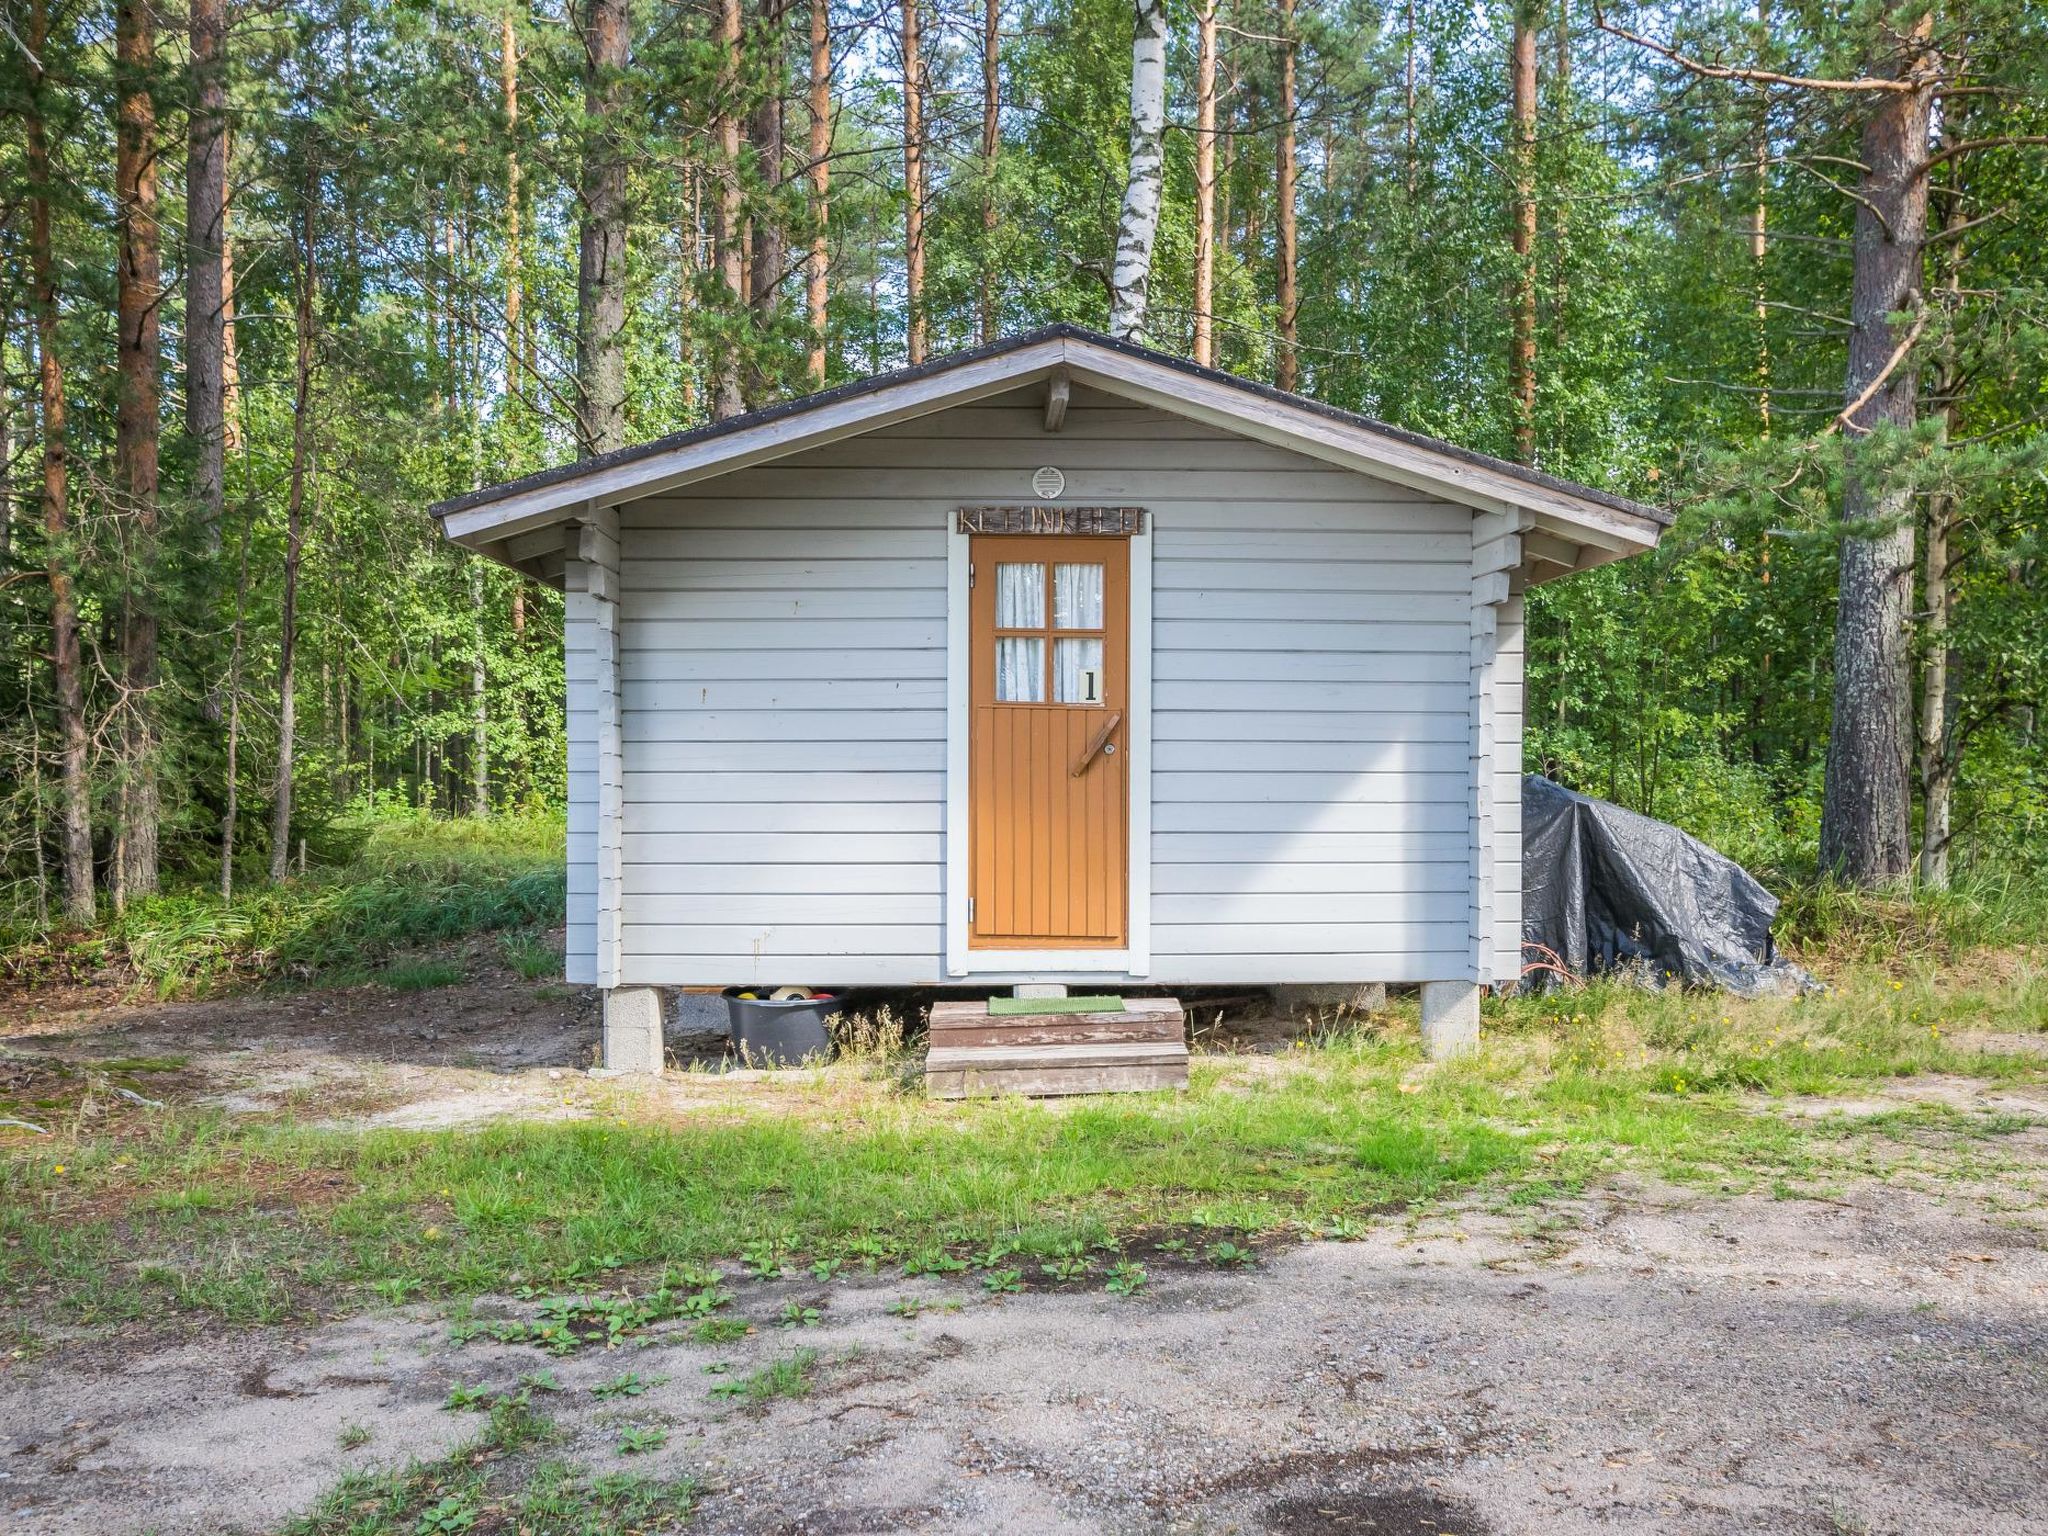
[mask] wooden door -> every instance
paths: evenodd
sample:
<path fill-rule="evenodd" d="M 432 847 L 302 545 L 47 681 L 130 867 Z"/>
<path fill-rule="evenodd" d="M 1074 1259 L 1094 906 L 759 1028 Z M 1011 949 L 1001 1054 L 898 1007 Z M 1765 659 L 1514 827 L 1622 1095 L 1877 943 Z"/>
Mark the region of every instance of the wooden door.
<path fill-rule="evenodd" d="M 1127 757 L 1129 544 L 1126 539 L 1072 535 L 973 538 L 971 545 L 971 948 L 1083 949 L 1124 947 L 1127 939 L 1129 814 Z"/>

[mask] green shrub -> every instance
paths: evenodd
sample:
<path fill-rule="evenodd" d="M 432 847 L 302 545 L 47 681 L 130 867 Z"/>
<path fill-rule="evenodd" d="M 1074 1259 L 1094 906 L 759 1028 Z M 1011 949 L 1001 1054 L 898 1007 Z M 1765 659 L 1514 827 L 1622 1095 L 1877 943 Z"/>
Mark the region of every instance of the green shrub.
<path fill-rule="evenodd" d="M 92 968 L 109 960 L 123 960 L 163 994 L 236 980 L 307 979 L 324 971 L 373 963 L 396 952 L 502 929 L 542 930 L 564 919 L 563 835 L 560 820 L 516 817 L 487 821 L 443 820 L 407 815 L 374 819 L 350 862 L 275 886 L 248 887 L 226 903 L 207 891 L 172 892 L 134 905 L 92 934 L 22 934 L 7 946 L 5 961 L 15 973 Z"/>

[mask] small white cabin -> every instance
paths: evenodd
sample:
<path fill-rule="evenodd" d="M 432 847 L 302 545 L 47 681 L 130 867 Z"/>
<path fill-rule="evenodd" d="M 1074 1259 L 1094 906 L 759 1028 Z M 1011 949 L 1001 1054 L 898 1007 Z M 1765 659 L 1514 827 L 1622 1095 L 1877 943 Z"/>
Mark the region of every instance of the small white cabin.
<path fill-rule="evenodd" d="M 1521 973 L 1522 594 L 1528 586 L 1652 548 L 1669 518 L 1658 510 L 1070 326 L 1058 326 L 456 498 L 434 509 L 449 538 L 566 591 L 569 707 L 568 978 L 607 989 L 608 1015 L 646 1009 L 647 989 L 703 985 L 980 986 L 1058 982 L 1100 991 L 1185 984 L 1432 983 L 1455 1003 Z"/>

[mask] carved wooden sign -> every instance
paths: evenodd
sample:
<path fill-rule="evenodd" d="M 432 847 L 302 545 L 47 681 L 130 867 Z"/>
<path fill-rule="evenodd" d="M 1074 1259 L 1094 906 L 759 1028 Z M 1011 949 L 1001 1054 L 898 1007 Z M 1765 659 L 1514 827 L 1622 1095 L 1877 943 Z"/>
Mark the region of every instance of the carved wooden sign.
<path fill-rule="evenodd" d="M 961 507 L 958 511 L 958 532 L 970 534 L 1003 535 L 1071 534 L 1128 537 L 1143 533 L 1145 513 L 1143 508 L 1027 505 Z"/>

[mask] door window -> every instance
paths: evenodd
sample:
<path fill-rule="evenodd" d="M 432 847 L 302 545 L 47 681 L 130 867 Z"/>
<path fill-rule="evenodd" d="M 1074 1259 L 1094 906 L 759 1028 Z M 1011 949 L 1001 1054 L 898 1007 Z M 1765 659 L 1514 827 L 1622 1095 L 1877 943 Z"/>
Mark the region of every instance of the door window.
<path fill-rule="evenodd" d="M 1101 630 L 1104 622 L 1104 566 L 1100 564 L 1059 564 L 1054 567 L 1054 627 L 1063 630 Z"/>
<path fill-rule="evenodd" d="M 1039 637 L 1002 636 L 996 640 L 996 700 L 1005 703 L 1043 703 L 1045 698 L 1045 640 Z"/>
<path fill-rule="evenodd" d="M 1104 565 L 1097 563 L 1064 563 L 1053 566 L 1054 628 L 1060 632 L 1054 640 L 1054 701 L 1065 704 L 1101 706 L 1105 699 L 1104 656 Z M 1076 630 L 1093 634 L 1073 635 Z"/>
<path fill-rule="evenodd" d="M 1099 637 L 1086 638 L 1058 638 L 1054 650 L 1055 702 L 1066 704 L 1099 705 L 1103 702 L 1103 640 Z"/>
<path fill-rule="evenodd" d="M 1039 630 L 1045 628 L 1045 569 L 1041 564 L 1004 562 L 997 565 L 996 627 L 1000 630 Z"/>
<path fill-rule="evenodd" d="M 995 569 L 995 700 L 1001 703 L 1042 704 L 1046 702 L 1099 708 L 1106 698 L 1105 655 L 1105 566 L 1099 563 L 1053 563 L 1049 588 L 1046 565 L 1034 562 L 1000 562 Z"/>

